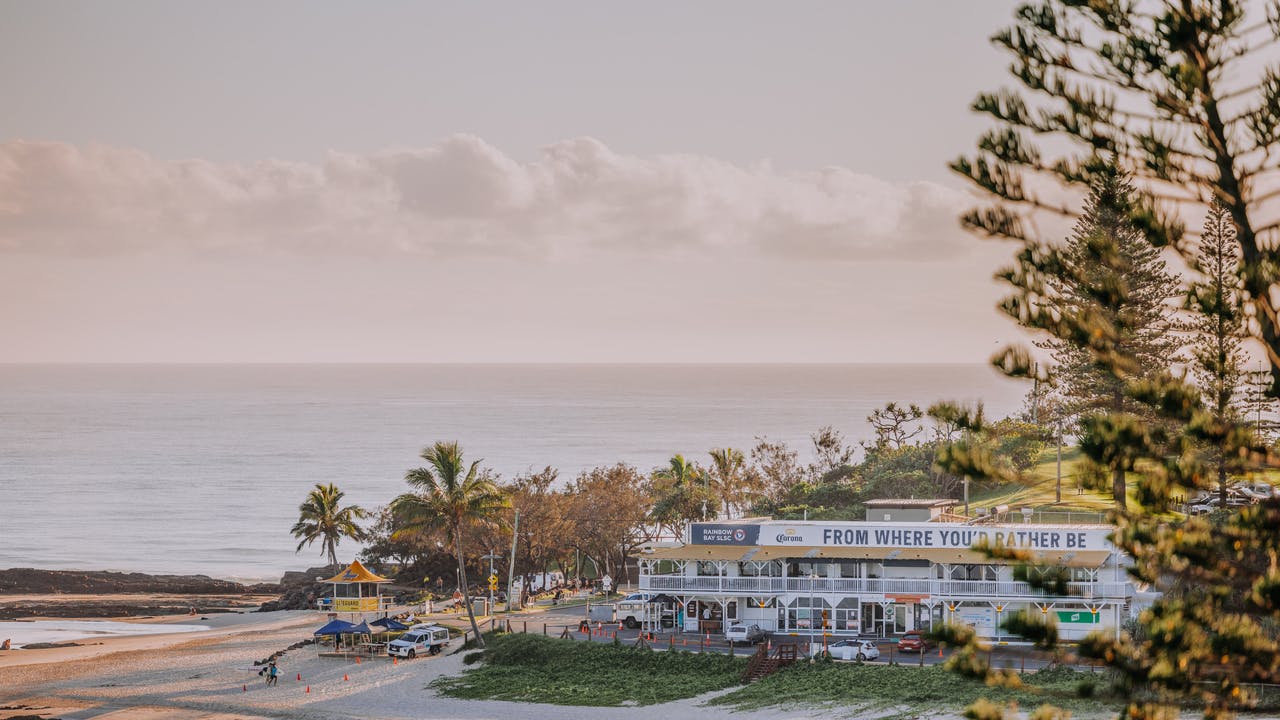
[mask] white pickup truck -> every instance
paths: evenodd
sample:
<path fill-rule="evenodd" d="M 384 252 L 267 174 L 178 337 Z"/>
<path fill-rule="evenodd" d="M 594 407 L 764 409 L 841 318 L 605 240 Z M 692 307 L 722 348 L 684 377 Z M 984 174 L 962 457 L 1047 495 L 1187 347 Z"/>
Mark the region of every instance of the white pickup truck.
<path fill-rule="evenodd" d="M 657 594 L 645 592 L 636 592 L 628 595 L 615 604 L 615 617 L 618 622 L 622 622 L 627 628 L 634 628 L 639 627 L 642 621 L 646 619 L 647 604 Z"/>
<path fill-rule="evenodd" d="M 422 624 L 412 626 L 402 635 L 388 644 L 387 651 L 389 656 L 413 658 L 420 654 L 439 654 L 449 641 L 449 629 L 437 624 Z"/>

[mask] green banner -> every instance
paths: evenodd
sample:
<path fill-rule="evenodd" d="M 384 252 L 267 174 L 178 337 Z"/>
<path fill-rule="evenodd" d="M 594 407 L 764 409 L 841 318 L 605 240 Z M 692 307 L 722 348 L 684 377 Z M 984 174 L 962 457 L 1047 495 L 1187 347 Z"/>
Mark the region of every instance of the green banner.
<path fill-rule="evenodd" d="M 1059 623 L 1096 624 L 1100 622 L 1100 614 L 1084 611 L 1056 611 L 1057 617 Z"/>

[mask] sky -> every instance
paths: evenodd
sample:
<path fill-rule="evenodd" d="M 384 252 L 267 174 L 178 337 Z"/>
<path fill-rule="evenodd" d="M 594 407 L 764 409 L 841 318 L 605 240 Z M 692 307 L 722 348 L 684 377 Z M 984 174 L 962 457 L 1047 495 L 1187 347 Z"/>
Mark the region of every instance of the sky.
<path fill-rule="evenodd" d="M 986 39 L 1009 19 L 1013 3 L 893 3 L 616 3 L 170 3 L 0 2 L 0 326 L 0 362 L 981 362 L 1018 331 L 993 308 L 1002 291 L 990 278 L 1013 248 L 963 233 L 956 218 L 976 200 L 945 163 L 972 148 L 985 123 L 967 110 L 974 93 L 1005 83 L 1005 60 Z"/>

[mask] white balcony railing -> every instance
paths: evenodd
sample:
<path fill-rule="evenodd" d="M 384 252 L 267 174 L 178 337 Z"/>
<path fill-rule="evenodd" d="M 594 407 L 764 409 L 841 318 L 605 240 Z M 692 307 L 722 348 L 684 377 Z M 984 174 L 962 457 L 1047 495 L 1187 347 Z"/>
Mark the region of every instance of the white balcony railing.
<path fill-rule="evenodd" d="M 960 599 L 991 599 L 1001 597 L 1055 597 L 1124 599 L 1133 593 L 1127 583 L 1089 582 L 1070 582 L 1066 595 L 1056 595 L 1021 582 L 997 581 L 966 581 L 927 579 L 863 578 L 816 578 L 741 577 L 665 575 L 641 575 L 639 590 L 665 592 L 713 592 L 719 594 L 765 595 L 814 593 L 823 594 L 870 594 L 923 595 Z"/>

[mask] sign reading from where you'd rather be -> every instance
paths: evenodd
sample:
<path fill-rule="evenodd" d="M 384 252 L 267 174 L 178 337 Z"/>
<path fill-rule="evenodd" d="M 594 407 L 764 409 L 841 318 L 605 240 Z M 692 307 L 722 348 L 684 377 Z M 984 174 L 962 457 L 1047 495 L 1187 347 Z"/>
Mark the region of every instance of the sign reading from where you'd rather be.
<path fill-rule="evenodd" d="M 1106 538 L 1110 528 L 1089 526 L 994 525 L 981 527 L 922 522 L 912 523 L 791 523 L 777 522 L 756 524 L 712 523 L 694 523 L 691 528 L 691 542 L 696 545 L 737 545 L 835 547 L 968 549 L 983 541 L 990 545 L 1037 551 L 1113 550 Z"/>

